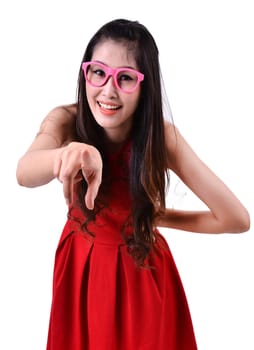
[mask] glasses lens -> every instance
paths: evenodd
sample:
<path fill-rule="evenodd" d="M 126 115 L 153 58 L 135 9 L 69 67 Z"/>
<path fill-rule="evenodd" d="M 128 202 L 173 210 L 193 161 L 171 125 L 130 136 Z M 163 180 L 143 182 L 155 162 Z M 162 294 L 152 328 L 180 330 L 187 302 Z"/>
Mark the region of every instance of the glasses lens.
<path fill-rule="evenodd" d="M 93 63 L 89 65 L 88 65 L 85 72 L 86 78 L 90 83 L 96 86 L 102 86 L 105 82 L 107 78 L 107 75 L 104 69 L 100 64 Z"/>
<path fill-rule="evenodd" d="M 127 92 L 131 91 L 135 89 L 138 83 L 138 77 L 137 73 L 133 70 L 122 70 L 118 72 L 117 76 L 117 80 L 119 87 L 123 90 Z"/>

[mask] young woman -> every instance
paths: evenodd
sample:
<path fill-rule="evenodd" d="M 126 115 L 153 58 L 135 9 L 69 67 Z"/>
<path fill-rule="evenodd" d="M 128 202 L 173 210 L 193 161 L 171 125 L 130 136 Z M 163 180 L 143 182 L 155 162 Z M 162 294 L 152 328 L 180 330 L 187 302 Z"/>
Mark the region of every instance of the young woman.
<path fill-rule="evenodd" d="M 73 105 L 55 108 L 45 119 L 37 136 L 31 146 L 18 163 L 17 178 L 20 185 L 31 187 L 43 185 L 57 177 L 63 185 L 63 191 L 68 207 L 68 219 L 62 234 L 56 253 L 53 287 L 53 293 L 47 350 L 121 350 L 192 350 L 197 349 L 192 323 L 184 290 L 168 245 L 156 227 L 160 226 L 201 233 L 243 232 L 249 229 L 249 215 L 241 203 L 222 181 L 201 161 L 181 135 L 177 128 L 163 118 L 161 84 L 157 45 L 149 32 L 141 23 L 125 20 L 115 20 L 104 25 L 90 40 L 80 66 L 77 102 Z M 186 211 L 167 209 L 165 203 L 167 175 L 171 169 L 207 206 L 207 211 Z"/>

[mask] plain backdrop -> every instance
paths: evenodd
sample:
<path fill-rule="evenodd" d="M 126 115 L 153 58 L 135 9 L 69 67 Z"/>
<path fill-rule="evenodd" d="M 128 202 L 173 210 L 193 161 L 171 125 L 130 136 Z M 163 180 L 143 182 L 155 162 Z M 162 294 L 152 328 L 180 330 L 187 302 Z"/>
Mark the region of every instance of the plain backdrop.
<path fill-rule="evenodd" d="M 4 1 L 0 4 L 0 97 L 1 101 L 0 142 L 1 177 L 0 286 L 0 349 L 5 350 L 45 350 L 51 299 L 51 286 L 55 250 L 67 215 L 60 183 L 56 181 L 35 190 L 17 186 L 15 174 L 17 162 L 32 141 L 44 116 L 55 106 L 73 102 L 75 98 L 77 77 L 82 56 L 89 39 L 100 26 L 109 20 L 120 17 L 137 20 L 146 25 L 153 35 L 159 47 L 162 72 L 175 123 L 192 147 L 213 171 L 223 179 L 253 215 L 253 166 L 254 68 L 253 38 L 254 30 L 252 0 L 213 0 L 125 1 L 37 0 Z M 249 232 L 241 235 L 203 235 L 165 229 L 163 231 L 175 258 L 188 298 L 198 343 L 200 350 L 254 350 L 254 285 L 253 281 L 254 257 L 253 251 L 254 243 L 252 227 Z M 172 184 L 168 197 L 168 205 L 184 209 L 201 209 L 204 205 L 181 183 L 172 176 Z"/>

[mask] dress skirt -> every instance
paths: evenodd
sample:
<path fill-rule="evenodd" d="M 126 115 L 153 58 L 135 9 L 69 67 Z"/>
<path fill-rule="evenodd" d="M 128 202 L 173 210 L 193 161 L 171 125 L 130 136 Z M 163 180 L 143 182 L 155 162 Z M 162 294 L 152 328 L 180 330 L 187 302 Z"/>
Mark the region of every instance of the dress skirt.
<path fill-rule="evenodd" d="M 100 230 L 101 234 L 97 233 L 95 238 L 81 231 L 77 223 L 68 221 L 65 227 L 56 252 L 53 285 L 53 296 L 48 338 L 47 350 L 196 350 L 197 348 L 190 314 L 184 290 L 173 258 L 165 239 L 158 233 L 158 240 L 156 252 L 151 253 L 149 261 L 150 268 L 140 268 L 134 262 L 121 238 L 112 230 Z"/>

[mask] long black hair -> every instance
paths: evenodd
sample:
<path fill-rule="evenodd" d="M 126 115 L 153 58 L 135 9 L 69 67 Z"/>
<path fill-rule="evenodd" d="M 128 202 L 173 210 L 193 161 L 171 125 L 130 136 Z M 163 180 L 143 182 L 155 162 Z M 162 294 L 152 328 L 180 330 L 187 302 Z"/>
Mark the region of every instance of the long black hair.
<path fill-rule="evenodd" d="M 139 70 L 144 74 L 145 78 L 141 85 L 141 96 L 133 120 L 131 135 L 131 152 L 129 176 L 132 205 L 130 219 L 134 235 L 125 237 L 130 253 L 139 265 L 143 265 L 145 260 L 152 248 L 155 240 L 154 221 L 158 206 L 161 210 L 165 210 L 165 192 L 168 176 L 166 168 L 166 154 L 164 130 L 164 122 L 162 106 L 161 81 L 158 49 L 154 39 L 145 26 L 136 21 L 131 21 L 123 19 L 117 19 L 103 25 L 90 40 L 83 57 L 82 62 L 91 60 L 95 48 L 99 43 L 108 39 L 126 44 L 128 48 L 132 50 Z M 84 75 L 80 66 L 77 95 L 77 118 L 76 129 L 79 141 L 94 145 L 99 151 L 104 162 L 103 179 L 107 179 L 108 173 L 106 158 L 104 131 L 96 122 L 89 107 L 86 95 L 86 87 Z M 78 191 L 79 203 L 88 220 L 93 220 L 102 205 L 105 186 L 102 185 L 95 203 L 95 209 L 91 212 L 85 207 L 84 198 L 87 186 L 84 180 L 79 185 Z"/>

